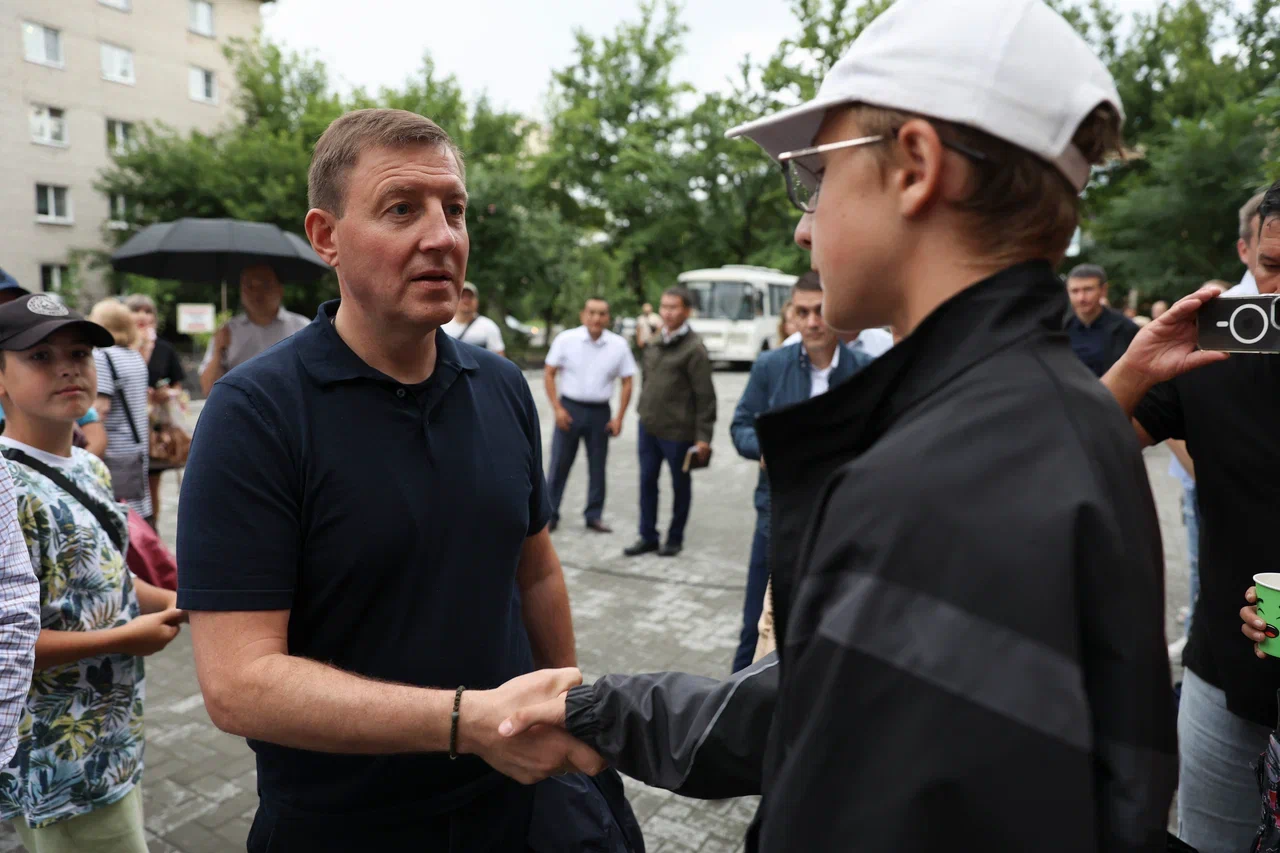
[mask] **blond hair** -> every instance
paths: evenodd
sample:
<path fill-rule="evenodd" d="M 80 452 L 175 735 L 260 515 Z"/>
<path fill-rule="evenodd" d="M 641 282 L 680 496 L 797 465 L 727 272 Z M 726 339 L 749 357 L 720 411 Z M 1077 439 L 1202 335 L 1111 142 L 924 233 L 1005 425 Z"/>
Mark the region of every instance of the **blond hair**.
<path fill-rule="evenodd" d="M 933 125 L 942 139 L 959 143 L 984 155 L 985 159 L 968 158 L 971 171 L 967 197 L 958 205 L 975 223 L 968 236 L 973 247 L 984 255 L 1010 264 L 1032 259 L 1060 260 L 1069 246 L 1079 221 L 1079 195 L 1062 172 L 1049 162 L 1013 144 L 966 125 L 858 103 L 850 108 L 859 131 L 866 135 L 894 136 L 905 122 L 921 117 Z M 1098 105 L 1078 126 L 1072 141 L 1091 165 L 1099 165 L 1114 155 L 1124 155 L 1120 113 L 1111 105 L 1105 103 Z M 884 172 L 898 151 L 896 146 L 872 146 Z"/>
<path fill-rule="evenodd" d="M 1264 190 L 1259 192 L 1248 200 L 1239 210 L 1239 237 L 1251 244 L 1257 235 L 1252 226 L 1252 220 L 1259 216 L 1261 205 L 1268 191 Z"/>
<path fill-rule="evenodd" d="M 132 348 L 137 344 L 140 334 L 135 320 L 130 309 L 117 299 L 109 298 L 95 304 L 87 319 L 106 328 L 112 335 L 117 346 Z"/>
<path fill-rule="evenodd" d="M 362 109 L 345 114 L 332 122 L 316 143 L 308 175 L 308 194 L 310 207 L 327 211 L 341 218 L 344 214 L 348 177 L 363 151 L 375 148 L 444 147 L 452 153 L 457 163 L 460 177 L 465 181 L 465 167 L 462 153 L 447 132 L 430 119 L 409 111 L 394 109 Z"/>

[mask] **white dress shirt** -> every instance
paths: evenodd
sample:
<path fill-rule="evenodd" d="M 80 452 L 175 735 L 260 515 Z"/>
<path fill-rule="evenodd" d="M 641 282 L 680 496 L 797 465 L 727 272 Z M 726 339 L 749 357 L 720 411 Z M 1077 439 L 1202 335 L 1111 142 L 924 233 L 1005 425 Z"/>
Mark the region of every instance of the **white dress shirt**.
<path fill-rule="evenodd" d="M 463 323 L 455 319 L 445 324 L 441 327 L 450 337 L 488 350 L 498 354 L 505 354 L 505 347 L 500 328 L 495 321 L 482 315 L 478 315 L 469 323 Z"/>
<path fill-rule="evenodd" d="M 831 363 L 825 369 L 818 369 L 810 361 L 809 365 L 810 379 L 810 398 L 826 393 L 829 388 L 830 376 L 833 369 L 838 366 L 841 347 L 837 346 L 834 351 Z"/>
<path fill-rule="evenodd" d="M 557 369 L 558 391 L 564 398 L 583 403 L 608 403 L 612 397 L 616 379 L 634 376 L 636 365 L 629 346 L 624 338 L 606 329 L 594 340 L 584 325 L 560 333 L 553 341 L 545 361 L 546 365 Z"/>
<path fill-rule="evenodd" d="M 1259 295 L 1255 278 L 1250 271 L 1246 272 L 1240 283 L 1224 292 L 1222 295 L 1235 297 L 1252 296 Z"/>

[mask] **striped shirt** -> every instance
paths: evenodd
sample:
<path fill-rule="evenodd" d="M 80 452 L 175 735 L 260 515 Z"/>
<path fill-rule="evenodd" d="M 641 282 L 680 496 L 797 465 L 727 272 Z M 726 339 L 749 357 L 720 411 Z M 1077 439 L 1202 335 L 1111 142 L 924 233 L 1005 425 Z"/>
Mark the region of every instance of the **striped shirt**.
<path fill-rule="evenodd" d="M 27 696 L 31 688 L 35 643 L 40 631 L 40 588 L 17 516 L 15 486 L 7 465 L 0 459 L 0 767 L 7 766 L 16 749 L 18 724 L 26 708 Z"/>
<path fill-rule="evenodd" d="M 130 507 L 145 519 L 153 514 L 147 474 L 149 463 L 149 428 L 148 405 L 149 374 L 147 364 L 136 351 L 119 346 L 95 350 L 94 355 L 98 377 L 98 395 L 110 398 L 110 408 L 104 420 L 108 441 L 106 456 L 112 466 L 128 460 L 141 465 L 144 494 L 141 499 L 127 501 Z M 133 421 L 132 430 L 121 401 L 122 392 Z M 112 377 L 112 365 L 117 378 Z"/>

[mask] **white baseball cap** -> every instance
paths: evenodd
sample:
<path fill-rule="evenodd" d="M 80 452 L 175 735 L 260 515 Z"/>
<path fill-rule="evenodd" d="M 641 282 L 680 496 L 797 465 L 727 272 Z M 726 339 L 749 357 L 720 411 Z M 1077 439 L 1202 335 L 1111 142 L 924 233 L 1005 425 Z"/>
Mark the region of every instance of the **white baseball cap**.
<path fill-rule="evenodd" d="M 1123 109 L 1112 75 L 1087 44 L 1064 19 L 1039 0 L 898 0 L 861 33 L 845 55 L 830 69 L 813 101 L 731 129 L 727 137 L 748 136 L 772 157 L 811 146 L 829 108 L 857 102 L 971 126 L 1020 147 L 1055 165 L 1079 192 L 1088 182 L 1091 165 L 1071 141 L 1081 123 L 1099 104 L 1109 103 L 1123 116 Z"/>

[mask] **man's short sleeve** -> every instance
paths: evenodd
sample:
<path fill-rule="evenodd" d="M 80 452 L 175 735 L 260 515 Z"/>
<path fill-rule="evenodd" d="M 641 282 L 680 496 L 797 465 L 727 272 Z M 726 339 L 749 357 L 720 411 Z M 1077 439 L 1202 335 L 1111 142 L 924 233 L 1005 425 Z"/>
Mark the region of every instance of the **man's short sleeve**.
<path fill-rule="evenodd" d="M 626 378 L 634 376 L 637 370 L 637 366 L 629 345 L 626 344 L 625 339 L 619 338 L 620 347 L 622 354 L 618 376 L 621 378 Z"/>
<path fill-rule="evenodd" d="M 178 516 L 179 607 L 200 611 L 243 611 L 291 609 L 295 589 L 300 538 L 300 510 L 294 457 L 286 437 L 286 425 L 279 409 L 261 406 L 241 387 L 223 382 L 216 385 L 205 405 L 195 431 L 184 477 Z"/>
<path fill-rule="evenodd" d="M 544 365 L 559 368 L 563 366 L 564 354 L 564 331 L 554 338 L 544 361 Z"/>
<path fill-rule="evenodd" d="M 97 395 L 112 397 L 115 392 L 115 388 L 105 351 L 101 349 L 94 349 L 94 358 L 97 371 Z"/>
<path fill-rule="evenodd" d="M 1177 379 L 1157 385 L 1151 389 L 1135 409 L 1134 418 L 1146 431 L 1156 444 L 1170 438 L 1185 439 L 1185 422 L 1182 405 L 1176 382 Z"/>
<path fill-rule="evenodd" d="M 542 446 L 539 417 L 528 384 L 522 381 L 522 403 L 526 426 L 526 432 L 532 450 L 531 461 L 532 470 L 531 475 L 532 487 L 529 499 L 529 526 L 526 536 L 532 536 L 542 531 L 548 524 L 552 516 L 552 507 L 543 470 Z"/>
<path fill-rule="evenodd" d="M 485 333 L 486 339 L 485 348 L 492 352 L 505 352 L 505 346 L 499 326 L 496 322 L 490 320 L 486 325 Z"/>

